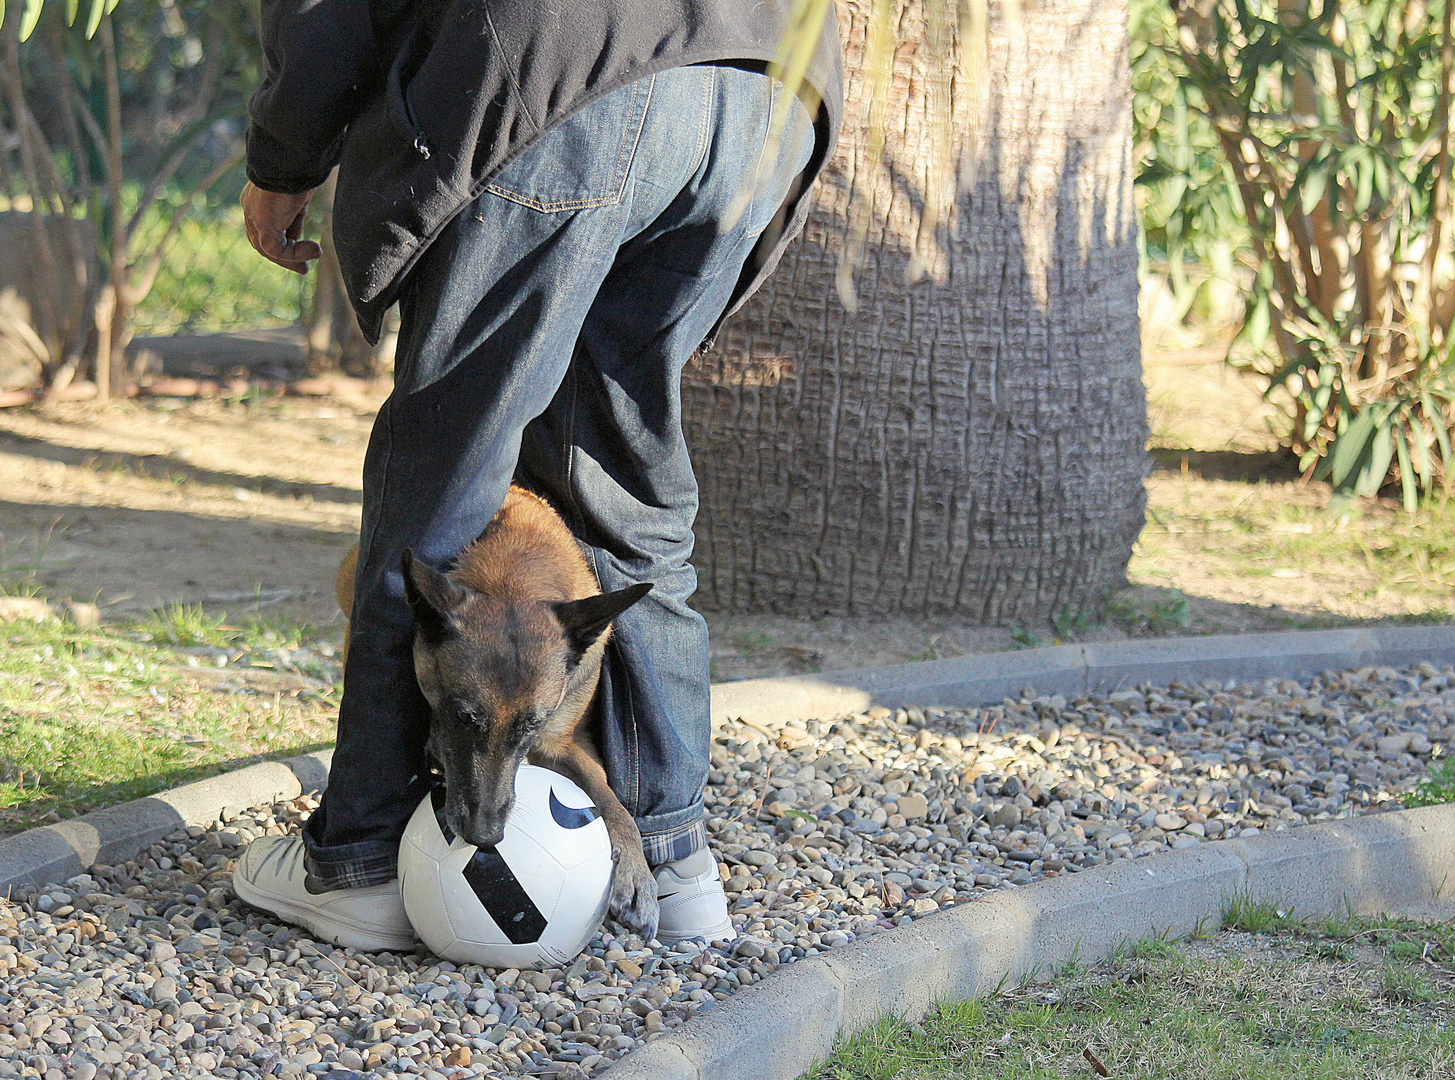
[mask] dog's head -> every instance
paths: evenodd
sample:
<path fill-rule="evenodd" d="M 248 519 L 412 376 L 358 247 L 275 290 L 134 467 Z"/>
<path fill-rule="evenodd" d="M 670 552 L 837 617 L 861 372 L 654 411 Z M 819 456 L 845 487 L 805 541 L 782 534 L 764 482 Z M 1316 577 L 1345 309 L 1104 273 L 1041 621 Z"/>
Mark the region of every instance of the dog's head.
<path fill-rule="evenodd" d="M 501 840 L 514 797 L 514 776 L 519 765 L 544 736 L 570 738 L 577 719 L 587 706 L 598 680 L 604 640 L 612 620 L 651 590 L 645 583 L 607 594 L 562 602 L 506 600 L 472 591 L 404 551 L 402 564 L 407 600 L 416 620 L 414 658 L 418 683 L 433 712 L 426 753 L 444 776 L 446 788 L 445 821 L 456 834 L 479 847 L 492 847 Z"/>

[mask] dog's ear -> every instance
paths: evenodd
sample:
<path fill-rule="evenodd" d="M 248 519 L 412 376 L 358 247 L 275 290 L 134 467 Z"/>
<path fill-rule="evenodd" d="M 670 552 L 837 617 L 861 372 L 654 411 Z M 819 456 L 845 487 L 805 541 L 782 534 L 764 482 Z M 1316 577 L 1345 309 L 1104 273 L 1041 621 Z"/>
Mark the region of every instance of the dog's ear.
<path fill-rule="evenodd" d="M 400 557 L 405 586 L 407 603 L 415 617 L 418 630 L 428 641 L 437 641 L 444 637 L 452 624 L 452 616 L 468 599 L 468 591 L 453 581 L 448 576 L 417 559 L 409 549 L 405 549 Z"/>
<path fill-rule="evenodd" d="M 642 583 L 609 593 L 591 596 L 573 601 L 555 603 L 551 605 L 566 632 L 573 664 L 579 661 L 582 656 L 600 637 L 614 618 L 648 593 L 652 587 L 650 583 Z"/>

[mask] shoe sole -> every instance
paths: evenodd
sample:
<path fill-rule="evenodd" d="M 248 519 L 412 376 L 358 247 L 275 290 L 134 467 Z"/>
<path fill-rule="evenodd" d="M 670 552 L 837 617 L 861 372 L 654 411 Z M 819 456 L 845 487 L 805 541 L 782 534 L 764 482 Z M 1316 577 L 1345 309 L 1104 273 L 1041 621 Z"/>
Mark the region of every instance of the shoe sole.
<path fill-rule="evenodd" d="M 348 947 L 366 951 L 410 952 L 416 948 L 416 939 L 412 934 L 408 937 L 388 934 L 332 915 L 326 924 L 315 909 L 296 904 L 284 898 L 253 889 L 252 883 L 235 875 L 232 888 L 238 897 L 250 905 L 310 930 L 321 939 L 342 947 Z"/>
<path fill-rule="evenodd" d="M 665 943 L 696 939 L 707 941 L 731 940 L 738 937 L 730 918 L 722 923 L 712 927 L 700 930 L 672 932 L 659 928 L 656 936 L 658 941 Z"/>

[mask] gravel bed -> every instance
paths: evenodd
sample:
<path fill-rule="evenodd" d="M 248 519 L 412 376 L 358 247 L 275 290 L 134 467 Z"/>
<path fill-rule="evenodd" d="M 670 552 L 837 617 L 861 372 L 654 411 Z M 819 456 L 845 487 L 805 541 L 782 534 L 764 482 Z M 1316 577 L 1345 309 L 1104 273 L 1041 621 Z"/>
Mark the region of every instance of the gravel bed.
<path fill-rule="evenodd" d="M 649 947 L 609 925 L 571 966 L 542 972 L 487 971 L 418 954 L 358 954 L 320 943 L 235 901 L 229 886 L 234 857 L 251 837 L 294 829 L 315 804 L 309 798 L 246 810 L 229 806 L 212 826 L 182 829 L 129 864 L 97 867 L 61 886 L 17 891 L 0 905 L 0 1078 L 281 1077 L 419 1074 L 436 1078 L 530 1074 L 579 1079 L 791 961 L 906 922 L 985 892 L 1212 839 L 1393 808 L 1455 735 L 1455 669 L 1371 669 L 1254 686 L 1176 685 L 1076 698 L 1028 696 L 986 708 L 872 711 L 836 722 L 810 722 L 773 733 L 734 723 L 715 738 L 707 799 L 710 829 L 741 938 L 729 947 Z"/>

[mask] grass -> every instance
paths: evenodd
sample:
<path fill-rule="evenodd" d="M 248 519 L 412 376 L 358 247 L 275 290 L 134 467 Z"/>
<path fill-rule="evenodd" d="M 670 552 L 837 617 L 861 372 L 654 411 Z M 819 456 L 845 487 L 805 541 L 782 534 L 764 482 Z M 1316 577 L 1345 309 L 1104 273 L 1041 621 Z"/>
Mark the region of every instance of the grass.
<path fill-rule="evenodd" d="M 1223 928 L 1258 934 L 1279 930 L 1288 930 L 1298 925 L 1292 916 L 1292 912 L 1265 901 L 1257 901 L 1245 896 L 1230 898 L 1223 912 Z"/>
<path fill-rule="evenodd" d="M 1028 984 L 983 997 L 937 1006 L 918 1024 L 887 1017 L 841 1041 L 831 1058 L 804 1074 L 804 1080 L 931 1080 L 970 1077 L 1004 1080 L 1056 1080 L 1103 1075 L 1125 1080 L 1345 1080 L 1446 1077 L 1455 1073 L 1455 1006 L 1451 1002 L 1455 925 L 1422 925 L 1405 919 L 1335 919 L 1312 923 L 1294 921 L 1286 911 L 1245 901 L 1229 906 L 1228 925 L 1261 929 L 1181 944 L 1156 938 L 1135 945 L 1098 965 L 1071 968 L 1051 981 Z"/>
<path fill-rule="evenodd" d="M 299 649 L 317 632 L 316 628 L 304 623 L 275 622 L 264 619 L 251 620 L 241 626 L 230 626 L 198 605 L 171 604 L 152 611 L 125 627 L 130 635 L 157 645 L 204 647 L 241 650 L 247 652 L 271 648 Z"/>
<path fill-rule="evenodd" d="M 775 643 L 772 636 L 761 631 L 743 631 L 734 635 L 733 640 L 734 644 L 741 652 L 749 654 L 763 651 L 772 648 Z"/>
<path fill-rule="evenodd" d="M 214 198 L 205 212 L 189 215 L 180 227 L 150 293 L 135 312 L 134 329 L 138 336 L 224 330 L 239 327 L 287 326 L 298 320 L 303 280 L 266 262 L 251 249 L 243 231 L 241 206 Z M 152 213 L 161 222 L 161 211 Z"/>
<path fill-rule="evenodd" d="M 1290 580 L 1331 567 L 1344 567 L 1373 591 L 1416 585 L 1445 589 L 1455 587 L 1455 503 L 1431 502 L 1412 514 L 1375 501 L 1359 501 L 1342 514 L 1333 516 L 1319 501 L 1287 501 L 1280 485 L 1247 485 L 1238 501 L 1210 498 L 1189 488 L 1182 499 L 1167 490 L 1155 502 L 1144 539 L 1157 551 L 1175 552 L 1192 543 L 1252 576 Z"/>
<path fill-rule="evenodd" d="M 266 756 L 285 756 L 324 746 L 332 739 L 337 694 L 336 669 L 312 651 L 297 660 L 291 655 L 307 642 L 310 628 L 260 623 L 231 628 L 195 609 L 172 608 L 131 623 L 84 630 L 57 619 L 0 624 L 0 835 L 148 794 Z M 225 667 L 181 649 L 200 647 L 221 652 Z"/>
<path fill-rule="evenodd" d="M 38 595 L 40 590 L 36 582 L 36 576 L 40 567 L 38 551 L 44 547 L 44 539 L 38 539 L 36 543 L 30 545 L 17 541 L 0 544 L 0 597 L 32 598 Z"/>
<path fill-rule="evenodd" d="M 1145 357 L 1153 451 L 1159 465 L 1147 481 L 1148 515 L 1128 572 L 1133 587 L 1112 602 L 1111 620 L 1135 635 L 1319 627 L 1372 620 L 1448 623 L 1455 619 L 1455 503 L 1429 499 L 1415 513 L 1406 513 L 1394 498 L 1357 500 L 1338 512 L 1332 511 L 1328 484 L 1302 482 L 1289 458 L 1280 457 L 1266 426 L 1279 426 L 1275 407 L 1260 397 L 1258 383 L 1241 377 L 1213 357 L 1192 360 L 1150 348 Z"/>
<path fill-rule="evenodd" d="M 1429 776 L 1414 788 L 1403 800 L 1407 807 L 1416 807 L 1455 802 L 1455 758 L 1447 756 L 1432 764 Z"/>

